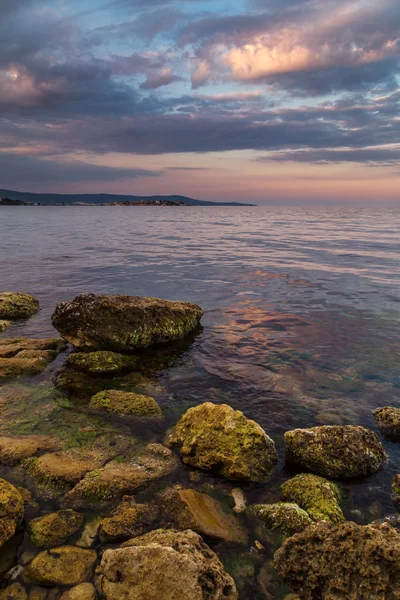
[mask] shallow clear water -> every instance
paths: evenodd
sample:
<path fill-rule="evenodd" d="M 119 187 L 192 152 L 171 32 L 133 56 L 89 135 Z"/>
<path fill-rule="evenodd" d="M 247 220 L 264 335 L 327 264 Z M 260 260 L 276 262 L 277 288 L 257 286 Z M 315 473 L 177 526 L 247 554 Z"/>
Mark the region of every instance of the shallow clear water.
<path fill-rule="evenodd" d="M 57 303 L 84 292 L 135 294 L 196 302 L 205 309 L 202 331 L 194 338 L 173 348 L 145 356 L 143 370 L 152 381 L 153 393 L 164 410 L 170 425 L 189 407 L 205 401 L 226 402 L 260 423 L 277 444 L 281 460 L 271 483 L 246 489 L 250 500 L 277 501 L 279 484 L 288 476 L 283 457 L 283 434 L 287 429 L 322 424 L 363 424 L 377 431 L 371 411 L 378 406 L 400 406 L 400 209 L 237 207 L 137 207 L 50 207 L 0 208 L 0 289 L 31 292 L 41 300 L 41 312 L 27 322 L 12 326 L 2 337 L 55 335 L 49 319 Z M 390 480 L 400 467 L 400 444 L 383 441 L 391 459 L 385 470 L 370 478 L 343 486 L 345 516 L 364 523 L 394 512 L 390 497 Z M 256 578 L 243 588 L 241 599 L 268 598 Z M 50 381 L 63 362 L 62 356 L 36 381 Z M 16 415 L 2 417 L 2 431 L 9 431 L 7 419 L 13 420 L 14 432 L 21 432 Z M 57 423 L 57 411 L 48 416 L 49 428 Z M 271 597 L 284 597 L 278 582 Z M 151 432 L 161 442 L 165 430 Z M 66 414 L 75 419 L 73 405 Z M 35 432 L 43 427 L 38 417 Z M 29 430 L 29 415 L 25 424 Z"/>

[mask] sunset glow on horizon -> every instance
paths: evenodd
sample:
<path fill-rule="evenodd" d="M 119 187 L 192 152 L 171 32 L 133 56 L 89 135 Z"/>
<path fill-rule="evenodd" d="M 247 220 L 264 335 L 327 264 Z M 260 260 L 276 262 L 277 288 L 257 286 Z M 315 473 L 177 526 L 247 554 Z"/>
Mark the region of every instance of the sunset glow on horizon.
<path fill-rule="evenodd" d="M 400 5 L 398 0 L 273 0 L 88 0 L 2 0 L 0 7 L 0 187 L 23 191 L 64 193 L 179 194 L 205 200 L 284 204 L 397 204 L 400 199 Z"/>

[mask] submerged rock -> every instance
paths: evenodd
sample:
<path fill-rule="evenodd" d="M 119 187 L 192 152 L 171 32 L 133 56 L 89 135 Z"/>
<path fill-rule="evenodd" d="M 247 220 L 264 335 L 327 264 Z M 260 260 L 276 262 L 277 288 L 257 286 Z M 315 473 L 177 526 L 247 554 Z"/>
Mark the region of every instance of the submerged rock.
<path fill-rule="evenodd" d="M 393 438 L 400 439 L 400 409 L 392 407 L 382 407 L 374 411 L 374 415 L 379 427 L 383 434 Z"/>
<path fill-rule="evenodd" d="M 225 571 L 216 554 L 205 544 L 200 536 L 189 530 L 184 532 L 157 530 L 141 537 L 135 538 L 118 550 L 105 550 L 98 572 L 98 585 L 106 600 L 115 600 L 120 597 L 129 600 L 141 600 L 153 598 L 159 600 L 232 600 L 237 600 L 238 597 L 234 581 Z"/>
<path fill-rule="evenodd" d="M 81 352 L 70 354 L 67 358 L 67 364 L 77 370 L 93 375 L 101 375 L 116 374 L 125 370 L 134 369 L 137 360 L 134 358 L 110 351 L 97 351 L 86 353 Z"/>
<path fill-rule="evenodd" d="M 208 402 L 199 406 L 189 409 L 175 427 L 168 441 L 169 445 L 178 446 L 183 462 L 206 471 L 213 471 L 229 479 L 262 482 L 268 479 L 277 461 L 277 455 L 274 443 L 257 423 L 248 419 L 239 411 L 235 411 L 227 405 L 218 405 Z"/>
<path fill-rule="evenodd" d="M 64 543 L 70 537 L 81 529 L 84 519 L 82 515 L 69 509 L 52 513 L 45 516 L 34 519 L 29 523 L 30 540 L 33 545 L 40 547 L 47 547 L 58 546 Z"/>
<path fill-rule="evenodd" d="M 48 364 L 48 360 L 40 356 L 36 357 L 29 357 L 21 358 L 17 357 L 13 358 L 0 358 L 0 381 L 22 377 L 34 376 L 42 373 Z"/>
<path fill-rule="evenodd" d="M 59 331 L 62 336 L 78 349 L 85 350 L 110 350 L 128 352 L 155 344 L 169 342 L 182 338 L 194 330 L 198 325 L 203 313 L 199 306 L 183 302 L 174 302 L 152 298 L 145 298 L 134 296 L 110 296 L 91 294 L 84 294 L 77 297 L 71 302 L 65 302 L 58 305 L 52 317 L 53 326 Z"/>
<path fill-rule="evenodd" d="M 4 292 L 0 294 L 0 318 L 9 320 L 24 319 L 29 318 L 39 310 L 39 301 L 32 296 L 21 292 Z"/>
<path fill-rule="evenodd" d="M 394 477 L 392 484 L 392 500 L 397 509 L 400 511 L 400 474 L 399 474 Z"/>
<path fill-rule="evenodd" d="M 125 495 L 130 495 L 147 486 L 150 482 L 167 475 L 178 468 L 179 463 L 175 455 L 167 448 L 159 444 L 149 444 L 143 452 L 128 462 L 110 461 L 102 468 L 90 472 L 69 492 L 61 499 L 62 508 L 85 509 L 91 508 L 95 510 L 106 509 L 114 505 Z"/>
<path fill-rule="evenodd" d="M 84 526 L 80 539 L 76 543 L 77 546 L 84 548 L 92 548 L 96 542 L 99 532 L 100 524 L 102 520 L 102 516 L 95 516 L 90 519 Z"/>
<path fill-rule="evenodd" d="M 0 338 L 0 357 L 5 358 L 9 358 L 17 356 L 19 353 L 29 351 L 52 351 L 58 354 L 60 352 L 66 349 L 66 342 L 60 338 Z"/>
<path fill-rule="evenodd" d="M 38 339 L 20 338 L 14 339 L 0 339 L 0 381 L 7 379 L 25 376 L 33 376 L 41 373 L 56 357 L 59 352 L 65 347 L 65 343 L 59 339 L 46 339 L 42 340 Z"/>
<path fill-rule="evenodd" d="M 288 586 L 305 600 L 323 600 L 327 598 L 331 600 L 362 600 L 366 599 L 387 600 L 397 598 L 400 590 L 400 533 L 389 525 L 373 525 L 363 526 L 348 522 L 335 525 L 327 522 L 321 522 L 310 526 L 303 532 L 289 538 L 275 554 L 275 565 L 278 572 Z"/>
<path fill-rule="evenodd" d="M 92 409 L 103 410 L 112 413 L 122 415 L 129 415 L 148 418 L 160 418 L 162 414 L 161 410 L 156 401 L 152 397 L 131 392 L 126 392 L 115 390 L 108 390 L 99 393 L 92 397 L 89 406 Z"/>
<path fill-rule="evenodd" d="M 3 479 L 0 479 L 0 547 L 4 545 L 7 540 L 11 538 L 14 534 L 18 525 L 21 523 L 24 515 L 24 501 L 21 495 L 15 487 Z"/>
<path fill-rule="evenodd" d="M 272 530 L 278 530 L 285 535 L 292 535 L 301 531 L 313 523 L 307 512 L 294 503 L 288 503 L 282 502 L 274 504 L 260 504 L 250 506 L 247 510 L 247 514 L 254 518 L 259 519 L 266 528 Z"/>
<path fill-rule="evenodd" d="M 298 429 L 286 432 L 284 437 L 285 441 L 286 457 L 289 462 L 303 467 L 313 472 L 329 478 L 349 478 L 365 476 L 376 472 L 382 467 L 387 458 L 386 452 L 374 432 L 360 426 L 323 426 L 306 429 Z"/>
<path fill-rule="evenodd" d="M 96 592 L 94 586 L 90 583 L 82 583 L 66 592 L 61 596 L 60 600 L 96 600 Z"/>
<path fill-rule="evenodd" d="M 335 523 L 346 520 L 339 505 L 341 495 L 337 485 L 321 477 L 311 474 L 301 474 L 284 483 L 280 489 L 282 500 L 286 502 L 296 502 L 301 508 L 305 510 L 313 521 L 321 521 L 326 520 Z"/>
<path fill-rule="evenodd" d="M 41 552 L 32 560 L 24 571 L 24 575 L 27 580 L 41 585 L 52 586 L 74 586 L 87 581 L 91 578 L 93 566 L 97 559 L 97 555 L 95 551 L 79 548 L 75 546 L 62 546 Z"/>
<path fill-rule="evenodd" d="M 31 435 L 27 436 L 14 436 L 10 437 L 2 436 L 0 438 L 0 464 L 8 466 L 13 466 L 28 458 L 34 457 L 49 451 L 55 450 L 59 447 L 60 443 L 55 437 L 43 435 Z"/>
<path fill-rule="evenodd" d="M 193 489 L 184 489 L 180 486 L 175 486 L 165 492 L 162 496 L 162 503 L 167 516 L 172 519 L 179 529 L 190 529 L 195 531 L 201 535 L 211 538 L 240 543 L 245 543 L 248 537 L 246 529 L 242 526 L 237 517 L 232 514 L 225 511 L 222 504 L 208 495 L 199 492 Z"/>
<path fill-rule="evenodd" d="M 159 516 L 159 509 L 156 505 L 141 504 L 137 504 L 134 498 L 126 495 L 119 506 L 107 517 L 102 520 L 100 526 L 100 538 L 102 542 L 109 542 L 122 540 L 142 535 L 150 530 Z"/>

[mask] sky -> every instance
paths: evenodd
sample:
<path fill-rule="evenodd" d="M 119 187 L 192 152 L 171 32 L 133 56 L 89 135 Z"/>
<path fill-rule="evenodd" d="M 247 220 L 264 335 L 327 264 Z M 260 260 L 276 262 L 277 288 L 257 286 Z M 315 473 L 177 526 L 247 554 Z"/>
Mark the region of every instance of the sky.
<path fill-rule="evenodd" d="M 343 204 L 356 205 L 400 203 L 400 0 L 0 0 L 0 187 L 23 191 L 71 193 L 178 194 L 214 201 L 248 201 L 261 204 Z"/>

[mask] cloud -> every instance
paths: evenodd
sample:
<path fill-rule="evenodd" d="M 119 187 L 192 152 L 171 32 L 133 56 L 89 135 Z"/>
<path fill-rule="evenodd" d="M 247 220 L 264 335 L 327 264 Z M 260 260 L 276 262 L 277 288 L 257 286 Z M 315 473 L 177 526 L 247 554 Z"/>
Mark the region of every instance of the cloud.
<path fill-rule="evenodd" d="M 173 73 L 172 69 L 171 67 L 167 67 L 159 72 L 155 73 L 150 73 L 147 77 L 146 81 L 141 84 L 139 88 L 146 90 L 157 89 L 161 87 L 170 85 L 170 84 L 178 81 L 182 81 L 183 78 Z"/>
<path fill-rule="evenodd" d="M 335 150 L 330 149 L 308 150 L 303 150 L 274 153 L 259 157 L 255 160 L 259 162 L 290 162 L 311 163 L 324 165 L 329 164 L 335 164 L 345 162 L 367 164 L 375 166 L 396 166 L 400 165 L 400 147 L 389 148 L 376 147 L 372 148 L 347 148 Z"/>

